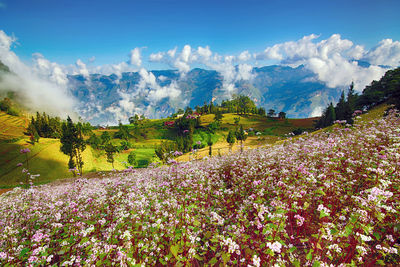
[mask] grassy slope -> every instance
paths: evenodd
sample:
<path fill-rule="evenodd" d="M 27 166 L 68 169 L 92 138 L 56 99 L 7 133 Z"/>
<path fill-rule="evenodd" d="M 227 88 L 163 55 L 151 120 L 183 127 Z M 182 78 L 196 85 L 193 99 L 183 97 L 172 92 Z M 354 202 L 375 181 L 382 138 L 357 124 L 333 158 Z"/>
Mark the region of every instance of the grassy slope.
<path fill-rule="evenodd" d="M 58 140 L 41 138 L 38 144 L 32 145 L 28 143 L 29 137 L 22 135 L 28 123 L 28 118 L 11 116 L 0 112 L 0 188 L 16 186 L 21 182 L 25 181 L 25 177 L 22 173 L 22 168 L 26 167 L 25 156 L 20 154 L 20 149 L 28 147 L 31 151 L 29 155 L 29 169 L 32 174 L 41 174 L 36 178 L 35 183 L 44 183 L 72 176 L 67 169 L 68 157 L 59 151 L 60 144 Z M 130 140 L 134 148 L 115 155 L 114 168 L 120 170 L 126 168 L 128 155 L 132 151 L 136 151 L 136 160 L 139 166 L 143 166 L 147 160 L 151 160 L 154 154 L 154 147 L 160 143 L 163 138 L 169 138 L 168 132 L 162 124 L 169 119 L 160 120 L 146 120 L 139 125 L 140 133 L 138 138 Z M 252 128 L 267 135 L 261 137 L 249 136 L 245 143 L 245 147 L 254 148 L 261 145 L 270 144 L 280 140 L 283 135 L 299 127 L 308 128 L 312 127 L 312 119 L 297 120 L 293 119 L 284 120 L 270 119 L 254 115 L 248 116 L 241 116 L 240 122 L 245 129 Z M 83 155 L 84 163 L 84 173 L 99 171 L 109 171 L 113 168 L 107 161 L 104 151 L 94 150 L 88 145 Z M 224 114 L 221 126 L 224 130 L 218 132 L 212 136 L 213 144 L 213 155 L 231 153 L 225 140 L 228 129 L 235 129 L 234 120 L 235 114 Z M 203 157 L 208 155 L 208 147 L 199 150 L 196 155 L 186 154 L 177 160 L 188 160 L 194 157 Z M 194 141 L 201 141 L 206 144 L 209 135 L 199 130 L 194 136 Z M 201 125 L 206 126 L 213 121 L 214 115 L 206 115 L 201 118 Z M 103 130 L 95 130 L 96 135 L 101 135 Z M 112 140 L 115 145 L 119 145 L 119 140 Z M 233 147 L 234 151 L 240 149 L 237 144 Z M 23 167 L 15 166 L 20 162 L 24 163 Z M 111 134 L 117 130 L 110 129 Z M 129 129 L 133 130 L 133 126 L 129 125 Z"/>

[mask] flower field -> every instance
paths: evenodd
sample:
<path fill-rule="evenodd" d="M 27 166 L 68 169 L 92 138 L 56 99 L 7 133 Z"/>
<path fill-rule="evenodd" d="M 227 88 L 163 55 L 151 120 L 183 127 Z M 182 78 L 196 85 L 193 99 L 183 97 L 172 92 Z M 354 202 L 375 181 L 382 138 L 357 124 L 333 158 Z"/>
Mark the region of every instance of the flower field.
<path fill-rule="evenodd" d="M 111 178 L 82 179 L 58 185 L 45 185 L 27 190 L 16 189 L 0 196 L 0 265 L 61 265 L 65 266 L 112 265 L 130 266 L 136 264 L 150 266 L 158 265 L 195 266 L 224 264 L 230 266 L 277 266 L 400 265 L 400 118 L 393 112 L 385 118 L 367 122 L 356 122 L 354 127 L 338 126 L 331 131 L 308 135 L 266 148 L 246 151 L 239 154 L 165 166 L 117 173 Z"/>

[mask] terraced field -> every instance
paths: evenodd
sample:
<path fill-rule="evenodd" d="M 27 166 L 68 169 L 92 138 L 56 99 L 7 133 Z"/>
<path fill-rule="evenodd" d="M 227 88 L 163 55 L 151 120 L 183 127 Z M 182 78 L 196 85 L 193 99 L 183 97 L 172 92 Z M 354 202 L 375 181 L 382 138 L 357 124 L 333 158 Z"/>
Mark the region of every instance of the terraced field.
<path fill-rule="evenodd" d="M 28 125 L 28 121 L 25 117 L 13 116 L 7 114 L 3 112 L 0 112 L 0 141 L 4 140 L 8 140 L 22 137 L 25 130 Z"/>

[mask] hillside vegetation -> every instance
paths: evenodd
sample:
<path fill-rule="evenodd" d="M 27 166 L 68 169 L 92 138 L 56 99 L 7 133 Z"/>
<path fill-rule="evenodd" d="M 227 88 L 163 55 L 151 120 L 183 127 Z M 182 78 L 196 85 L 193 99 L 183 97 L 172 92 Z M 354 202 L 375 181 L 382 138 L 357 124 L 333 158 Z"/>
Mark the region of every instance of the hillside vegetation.
<path fill-rule="evenodd" d="M 29 148 L 28 159 L 30 173 L 34 175 L 40 174 L 34 179 L 33 184 L 40 184 L 73 176 L 68 167 L 68 157 L 60 151 L 60 140 L 53 138 L 40 138 L 38 142 L 32 143 L 29 136 L 25 135 L 30 120 L 23 115 L 12 116 L 0 111 L 0 188 L 14 187 L 26 182 L 26 175 L 21 172 L 26 166 L 26 156 L 20 153 L 21 149 Z M 214 155 L 229 153 L 229 147 L 226 141 L 227 130 L 236 128 L 232 119 L 238 117 L 246 129 L 251 128 L 262 132 L 262 136 L 250 136 L 245 143 L 245 147 L 255 147 L 262 144 L 271 143 L 281 139 L 286 134 L 296 129 L 312 130 L 313 119 L 284 119 L 268 118 L 251 114 L 239 116 L 235 114 L 228 113 L 223 115 L 221 127 L 213 136 L 214 143 L 213 147 Z M 137 125 L 126 125 L 131 135 L 127 140 L 132 146 L 115 154 L 114 169 L 119 170 L 125 169 L 129 166 L 128 157 L 131 152 L 135 153 L 136 167 L 145 167 L 152 162 L 157 160 L 154 153 L 163 140 L 174 140 L 175 132 L 163 124 L 170 119 L 151 120 L 145 119 Z M 107 160 L 105 150 L 100 150 L 88 145 L 83 154 L 83 173 L 106 171 L 110 171 L 114 168 Z M 201 141 L 203 144 L 207 144 L 208 133 L 206 129 L 214 118 L 214 114 L 209 114 L 201 117 L 201 126 L 194 134 L 193 142 Z M 100 138 L 103 132 L 108 132 L 112 138 L 118 131 L 118 126 L 113 128 L 93 130 L 94 134 Z M 210 152 L 206 146 L 197 152 L 196 158 L 202 158 Z M 190 152 L 177 159 L 182 162 L 193 158 Z M 123 139 L 111 138 L 112 145 L 119 146 Z M 24 166 L 17 167 L 20 162 Z M 237 145 L 232 150 L 238 150 Z M 88 134 L 85 139 L 89 138 Z"/>
<path fill-rule="evenodd" d="M 3 240 L 0 244 L 0 260 L 3 265 L 35 264 L 40 265 L 136 265 L 216 265 L 269 266 L 274 264 L 299 266 L 356 265 L 399 265 L 400 233 L 399 195 L 400 189 L 400 115 L 392 112 L 387 117 L 364 121 L 356 118 L 354 127 L 336 125 L 327 132 L 304 135 L 264 149 L 257 149 L 220 157 L 153 168 L 129 170 L 105 178 L 81 179 L 56 185 L 49 184 L 24 190 L 18 188 L 0 196 L 0 232 Z"/>

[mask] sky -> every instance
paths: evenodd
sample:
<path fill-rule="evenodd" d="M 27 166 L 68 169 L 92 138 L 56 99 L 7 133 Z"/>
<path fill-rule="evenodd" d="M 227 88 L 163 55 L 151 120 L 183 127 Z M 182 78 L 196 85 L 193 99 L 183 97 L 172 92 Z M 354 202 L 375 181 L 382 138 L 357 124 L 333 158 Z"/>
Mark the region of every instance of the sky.
<path fill-rule="evenodd" d="M 400 41 L 400 20 L 398 14 L 400 1 L 396 0 L 320 0 L 316 1 L 254 0 L 203 0 L 199 1 L 163 0 L 113 0 L 80 1 L 64 0 L 0 0 L 0 28 L 9 35 L 17 36 L 18 42 L 14 50 L 22 59 L 29 60 L 34 53 L 40 53 L 50 60 L 63 64 L 73 64 L 78 59 L 85 61 L 95 57 L 94 65 L 122 62 L 133 48 L 140 47 L 144 55 L 183 46 L 189 43 L 192 47 L 207 46 L 219 54 L 238 54 L 244 50 L 254 53 L 274 44 L 297 40 L 306 35 L 315 34 L 327 39 L 334 33 L 370 48 L 383 39 L 389 38 Z"/>
<path fill-rule="evenodd" d="M 0 60 L 24 81 L 10 81 L 7 86 L 19 84 L 21 92 L 25 92 L 32 103 L 40 103 L 51 91 L 54 98 L 71 99 L 65 103 L 64 110 L 72 109 L 76 101 L 69 96 L 68 74 L 80 74 L 86 77 L 94 73 L 122 75 L 126 71 L 137 71 L 142 76 L 137 90 L 149 90 L 149 99 L 155 105 L 162 99 L 179 97 L 181 91 L 176 83 L 169 87 L 160 86 L 150 71 L 156 69 L 176 69 L 182 77 L 195 66 L 219 71 L 223 77 L 223 89 L 230 95 L 235 92 L 235 81 L 253 79 L 252 67 L 276 64 L 286 65 L 294 67 L 302 65 L 314 72 L 317 79 L 332 88 L 346 88 L 353 80 L 356 90 L 360 91 L 374 79 L 379 79 L 388 69 L 400 66 L 400 21 L 398 13 L 400 0 L 317 0 L 290 1 L 280 0 L 142 0 L 92 0 L 0 0 Z M 125 111 L 130 114 L 136 110 L 127 97 L 129 92 L 121 92 L 121 102 L 119 112 Z M 370 62 L 370 67 L 361 67 L 360 61 Z M 45 103 L 57 102 L 50 97 Z M 61 109 L 57 105 L 54 110 Z M 34 92 L 30 88 L 36 88 Z"/>

